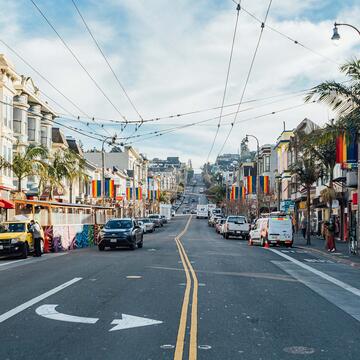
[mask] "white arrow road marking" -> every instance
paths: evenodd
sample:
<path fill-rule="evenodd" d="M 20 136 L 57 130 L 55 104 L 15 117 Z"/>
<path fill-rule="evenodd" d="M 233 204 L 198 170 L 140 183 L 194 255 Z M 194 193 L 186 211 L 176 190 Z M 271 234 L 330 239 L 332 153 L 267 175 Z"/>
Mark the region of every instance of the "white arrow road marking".
<path fill-rule="evenodd" d="M 83 278 L 78 277 L 73 279 L 54 288 L 28 301 L 4 313 L 0 315 L 0 323 L 23 311 L 28 308 L 35 304 L 56 293 L 77 282 L 81 280 Z"/>
<path fill-rule="evenodd" d="M 68 322 L 82 323 L 89 324 L 94 324 L 99 320 L 98 318 L 82 317 L 64 314 L 58 312 L 55 308 L 59 305 L 47 304 L 45 305 L 40 306 L 36 309 L 36 313 L 39 315 L 49 319 Z"/>
<path fill-rule="evenodd" d="M 141 317 L 134 316 L 130 315 L 122 314 L 122 319 L 115 319 L 110 323 L 113 325 L 117 325 L 109 330 L 110 331 L 121 330 L 126 329 L 145 326 L 160 324 L 163 322 L 159 321 Z"/>

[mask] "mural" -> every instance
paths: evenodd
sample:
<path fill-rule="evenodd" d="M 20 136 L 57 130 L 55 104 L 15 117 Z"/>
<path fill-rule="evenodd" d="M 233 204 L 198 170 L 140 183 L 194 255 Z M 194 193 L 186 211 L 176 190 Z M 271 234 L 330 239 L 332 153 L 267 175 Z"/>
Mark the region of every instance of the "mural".
<path fill-rule="evenodd" d="M 44 252 L 55 252 L 71 250 L 78 248 L 83 248 L 95 245 L 96 243 L 96 236 L 98 232 L 98 225 L 55 225 L 51 226 L 44 227 L 45 238 L 44 245 Z"/>

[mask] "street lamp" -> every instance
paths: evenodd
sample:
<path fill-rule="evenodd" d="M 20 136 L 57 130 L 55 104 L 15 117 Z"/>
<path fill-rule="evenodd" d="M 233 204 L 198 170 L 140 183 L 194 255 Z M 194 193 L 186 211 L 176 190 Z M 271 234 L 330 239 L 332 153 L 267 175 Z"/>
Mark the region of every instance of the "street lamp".
<path fill-rule="evenodd" d="M 106 137 L 103 141 L 102 144 L 102 173 L 101 190 L 102 206 L 105 206 L 105 156 L 104 147 L 106 142 L 110 139 L 111 139 L 111 142 L 108 143 L 112 145 L 115 143 L 117 137 L 116 133 L 115 135 Z"/>
<path fill-rule="evenodd" d="M 248 138 L 251 137 L 255 139 L 257 143 L 257 162 L 256 189 L 257 207 L 257 218 L 259 218 L 260 214 L 260 201 L 259 197 L 260 193 L 260 186 L 259 161 L 260 150 L 259 141 L 257 137 L 256 136 L 247 134 L 245 138 L 245 142 L 248 142 Z"/>
<path fill-rule="evenodd" d="M 358 171 L 357 169 L 358 175 L 358 183 L 357 188 L 358 202 L 357 219 L 357 223 L 356 236 L 359 243 L 360 240 L 360 231 L 359 227 L 360 221 L 360 146 L 358 146 Z M 355 30 L 358 34 L 360 37 L 360 30 L 354 26 L 350 24 L 344 23 L 337 23 L 335 22 L 334 24 L 332 40 L 339 40 L 340 36 L 338 32 L 338 26 L 346 26 L 351 28 Z M 360 135 L 358 132 L 358 136 Z"/>
<path fill-rule="evenodd" d="M 340 36 L 338 30 L 338 26 L 346 26 L 350 27 L 356 31 L 359 35 L 360 37 L 360 30 L 358 29 L 354 26 L 350 24 L 344 23 L 336 23 L 335 21 L 333 31 L 333 36 L 332 34 L 331 40 L 340 40 Z"/>

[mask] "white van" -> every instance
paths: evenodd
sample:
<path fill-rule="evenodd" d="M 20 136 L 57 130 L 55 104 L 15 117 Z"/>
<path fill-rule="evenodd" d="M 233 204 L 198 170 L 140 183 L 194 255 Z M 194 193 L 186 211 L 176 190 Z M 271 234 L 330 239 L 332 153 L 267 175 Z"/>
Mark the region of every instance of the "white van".
<path fill-rule="evenodd" d="M 202 218 L 208 218 L 208 206 L 206 205 L 197 205 L 196 216 L 197 219 Z"/>
<path fill-rule="evenodd" d="M 250 233 L 250 245 L 257 244 L 264 247 L 266 241 L 270 246 L 270 244 L 277 245 L 284 245 L 287 247 L 292 247 L 293 243 L 293 239 L 292 222 L 290 217 L 286 216 L 271 216 L 258 219 L 254 227 Z"/>

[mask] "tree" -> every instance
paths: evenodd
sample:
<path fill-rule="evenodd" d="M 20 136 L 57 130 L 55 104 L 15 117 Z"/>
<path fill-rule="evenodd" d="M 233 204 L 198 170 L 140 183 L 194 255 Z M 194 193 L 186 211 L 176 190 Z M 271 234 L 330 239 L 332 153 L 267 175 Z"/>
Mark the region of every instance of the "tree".
<path fill-rule="evenodd" d="M 355 111 L 359 110 L 360 106 L 360 59 L 355 59 L 346 63 L 340 67 L 340 71 L 346 75 L 349 79 L 349 80 L 346 84 L 333 81 L 326 81 L 314 87 L 307 95 L 305 99 L 308 102 L 313 100 L 327 104 L 342 117 L 345 117 Z"/>
<path fill-rule="evenodd" d="M 22 191 L 22 180 L 27 177 L 34 175 L 38 175 L 41 170 L 46 166 L 43 160 L 49 155 L 47 149 L 41 146 L 35 146 L 31 145 L 26 148 L 25 152 L 17 152 L 14 154 L 12 163 L 7 165 L 11 168 L 17 180 L 18 193 Z"/>
<path fill-rule="evenodd" d="M 326 190 L 323 193 L 323 197 L 329 204 L 329 211 L 330 217 L 332 212 L 332 202 L 335 197 L 335 193 L 333 179 L 334 169 L 336 165 L 336 141 L 339 131 L 337 126 L 332 123 L 324 125 L 325 127 L 315 130 L 305 137 L 302 141 L 303 148 L 308 156 L 312 156 L 323 166 L 324 172 L 329 176 L 329 183 Z"/>
<path fill-rule="evenodd" d="M 295 159 L 294 163 L 290 166 L 290 170 L 292 174 L 296 175 L 296 180 L 299 185 L 306 189 L 306 218 L 307 216 L 306 243 L 307 245 L 311 245 L 310 234 L 310 212 L 311 208 L 310 199 L 310 193 L 314 183 L 321 177 L 322 173 L 321 167 L 314 157 L 305 155 L 303 157 Z"/>
<path fill-rule="evenodd" d="M 42 170 L 40 174 L 42 184 L 45 189 L 46 185 L 49 189 L 49 199 L 53 201 L 54 195 L 54 190 L 58 188 L 64 189 L 63 180 L 68 174 L 68 170 L 66 165 L 66 161 L 64 155 L 60 152 L 56 152 L 47 164 Z"/>
<path fill-rule="evenodd" d="M 64 152 L 64 160 L 66 169 L 64 174 L 65 178 L 69 181 L 69 193 L 70 197 L 69 198 L 71 204 L 73 201 L 73 185 L 76 180 L 88 180 L 89 178 L 85 170 L 86 160 L 73 151 L 69 149 Z"/>

